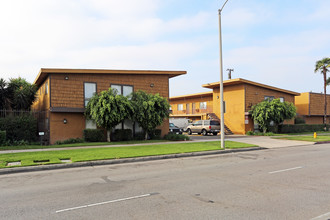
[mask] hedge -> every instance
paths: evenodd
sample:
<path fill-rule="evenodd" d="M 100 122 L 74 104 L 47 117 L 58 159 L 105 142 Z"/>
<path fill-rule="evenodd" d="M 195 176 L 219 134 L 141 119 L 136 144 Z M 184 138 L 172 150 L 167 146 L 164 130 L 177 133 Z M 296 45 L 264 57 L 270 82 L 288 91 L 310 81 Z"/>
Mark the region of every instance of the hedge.
<path fill-rule="evenodd" d="M 104 131 L 100 129 L 85 129 L 83 132 L 84 140 L 87 142 L 101 142 L 105 141 L 105 138 Z"/>
<path fill-rule="evenodd" d="M 115 141 L 128 141 L 133 139 L 133 134 L 131 129 L 116 129 L 114 133 L 111 135 L 111 139 Z"/>
<path fill-rule="evenodd" d="M 0 145 L 1 145 L 5 144 L 6 140 L 6 131 L 0 131 Z"/>
<path fill-rule="evenodd" d="M 324 131 L 324 124 L 286 124 L 284 125 L 279 125 L 279 133 L 296 133 L 307 132 Z M 328 131 L 330 127 L 330 125 L 326 125 L 327 129 Z"/>
<path fill-rule="evenodd" d="M 9 116 L 5 118 L 0 118 L 0 130 L 5 131 L 6 131 L 6 140 L 11 142 L 25 140 L 23 141 L 33 142 L 37 140 L 37 120 L 31 115 L 22 115 L 20 116 Z"/>

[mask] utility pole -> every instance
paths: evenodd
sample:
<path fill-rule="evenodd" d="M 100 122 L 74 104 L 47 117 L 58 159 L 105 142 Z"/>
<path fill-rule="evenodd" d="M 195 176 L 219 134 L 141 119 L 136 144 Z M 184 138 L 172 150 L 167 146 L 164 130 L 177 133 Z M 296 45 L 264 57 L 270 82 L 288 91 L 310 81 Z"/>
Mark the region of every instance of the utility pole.
<path fill-rule="evenodd" d="M 231 72 L 234 72 L 234 69 L 227 69 L 228 73 L 228 78 L 230 81 L 232 74 L 231 76 Z"/>
<path fill-rule="evenodd" d="M 228 1 L 229 0 L 226 0 L 221 9 L 218 10 L 219 20 L 219 34 L 220 52 L 220 121 L 221 119 L 220 124 L 221 132 L 220 130 L 221 140 L 221 148 L 225 149 L 225 141 L 224 122 L 224 109 L 223 90 L 223 68 L 222 49 L 222 42 L 221 23 L 221 13 L 225 5 Z"/>

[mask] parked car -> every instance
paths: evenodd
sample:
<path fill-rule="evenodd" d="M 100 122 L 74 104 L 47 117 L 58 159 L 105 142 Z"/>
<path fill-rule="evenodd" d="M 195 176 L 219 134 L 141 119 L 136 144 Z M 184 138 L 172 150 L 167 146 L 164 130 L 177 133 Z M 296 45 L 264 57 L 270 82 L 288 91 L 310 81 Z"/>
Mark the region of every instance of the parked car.
<path fill-rule="evenodd" d="M 204 136 L 208 134 L 208 133 L 212 133 L 214 135 L 218 135 L 216 134 L 220 132 L 220 122 L 215 120 L 200 120 L 193 123 L 187 127 L 187 132 L 190 136 L 192 133 L 196 133 L 201 134 Z"/>
<path fill-rule="evenodd" d="M 182 134 L 182 129 L 181 129 L 173 124 L 174 123 L 169 123 L 169 132 L 172 133 L 178 134 Z"/>

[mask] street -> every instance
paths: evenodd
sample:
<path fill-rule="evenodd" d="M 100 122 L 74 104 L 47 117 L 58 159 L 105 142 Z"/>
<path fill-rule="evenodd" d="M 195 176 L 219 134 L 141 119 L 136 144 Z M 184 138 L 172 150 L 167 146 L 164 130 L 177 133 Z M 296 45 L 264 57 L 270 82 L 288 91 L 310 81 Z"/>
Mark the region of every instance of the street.
<path fill-rule="evenodd" d="M 314 219 L 330 219 L 330 144 L 280 148 L 212 156 L 184 158 L 116 165 L 34 172 L 4 175 L 0 176 L 0 200 L 1 206 L 0 219 Z"/>

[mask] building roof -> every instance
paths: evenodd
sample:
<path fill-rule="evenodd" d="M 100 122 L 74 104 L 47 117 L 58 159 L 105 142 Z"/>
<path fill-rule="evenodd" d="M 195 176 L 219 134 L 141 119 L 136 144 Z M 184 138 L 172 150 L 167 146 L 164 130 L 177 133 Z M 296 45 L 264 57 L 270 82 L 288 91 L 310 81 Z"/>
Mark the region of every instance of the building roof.
<path fill-rule="evenodd" d="M 184 95 L 178 96 L 174 96 L 169 98 L 170 101 L 173 100 L 181 99 L 186 98 L 194 98 L 199 97 L 212 96 L 213 94 L 213 93 L 211 90 L 210 92 L 206 92 L 191 94 Z"/>
<path fill-rule="evenodd" d="M 225 80 L 223 83 L 223 87 L 227 86 L 241 84 L 248 84 L 260 87 L 277 91 L 289 94 L 296 96 L 298 96 L 301 94 L 296 92 L 295 92 L 271 86 L 255 82 L 251 81 L 241 78 L 236 78 L 238 79 Z M 215 83 L 210 83 L 202 85 L 202 87 L 206 88 L 210 88 L 212 89 L 220 86 L 220 82 L 213 82 Z"/>
<path fill-rule="evenodd" d="M 37 86 L 40 86 L 45 79 L 47 78 L 48 74 L 125 74 L 152 75 L 168 75 L 170 78 L 181 75 L 188 73 L 185 71 L 171 71 L 149 70 L 120 70 L 98 69 L 69 69 L 47 68 L 41 68 L 37 77 L 34 82 Z"/>

